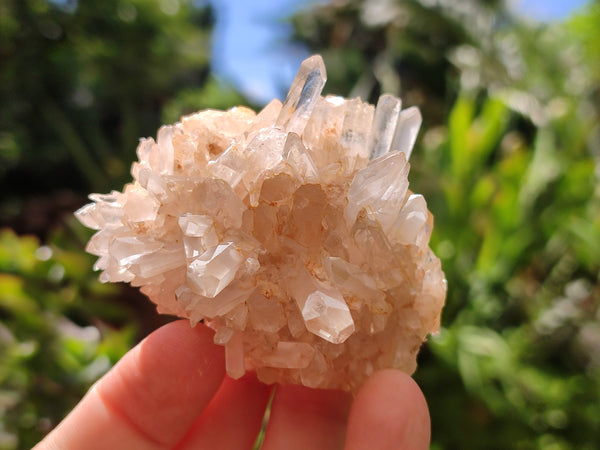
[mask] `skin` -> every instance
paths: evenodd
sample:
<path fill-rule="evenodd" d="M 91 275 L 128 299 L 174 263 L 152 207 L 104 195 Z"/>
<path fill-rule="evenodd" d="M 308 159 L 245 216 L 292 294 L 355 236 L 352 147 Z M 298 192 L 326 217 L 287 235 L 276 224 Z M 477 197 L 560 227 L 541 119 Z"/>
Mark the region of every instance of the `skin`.
<path fill-rule="evenodd" d="M 226 377 L 223 347 L 213 344 L 213 331 L 202 324 L 190 329 L 188 321 L 177 321 L 164 326 L 153 333 L 123 357 L 115 367 L 95 384 L 68 416 L 42 441 L 36 446 L 35 450 L 94 449 L 251 449 L 261 428 L 263 414 L 272 394 L 273 402 L 262 450 L 283 449 L 405 449 L 416 450 L 430 448 L 430 418 L 423 394 L 413 379 L 400 371 L 387 370 L 376 373 L 365 383 L 355 398 L 344 392 L 309 389 L 301 386 L 280 386 L 276 388 L 260 383 L 252 373 L 236 380 Z"/>

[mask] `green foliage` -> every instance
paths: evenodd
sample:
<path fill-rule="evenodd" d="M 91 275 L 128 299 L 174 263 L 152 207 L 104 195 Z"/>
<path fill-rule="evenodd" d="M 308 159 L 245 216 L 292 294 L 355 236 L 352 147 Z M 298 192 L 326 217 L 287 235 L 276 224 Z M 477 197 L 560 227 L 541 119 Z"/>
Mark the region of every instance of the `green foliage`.
<path fill-rule="evenodd" d="M 597 56 L 600 52 L 600 29 L 597 24 L 600 23 L 600 3 L 596 1 L 574 16 L 568 23 L 569 30 L 575 37 L 575 44 L 578 50 L 586 61 L 586 66 L 582 69 L 587 70 L 587 75 L 593 78 L 597 83 L 600 82 L 600 62 Z M 599 93 L 596 91 L 596 100 Z"/>
<path fill-rule="evenodd" d="M 167 103 L 163 110 L 163 123 L 174 123 L 180 120 L 182 115 L 190 114 L 200 110 L 207 109 L 225 110 L 235 105 L 242 105 L 246 103 L 243 97 L 230 87 L 220 82 L 214 78 L 210 78 L 204 86 L 200 88 L 193 88 L 183 89 L 177 93 L 174 99 Z"/>
<path fill-rule="evenodd" d="M 209 56 L 212 13 L 208 7 L 197 7 L 192 1 L 154 2 L 143 0 L 121 0 L 52 2 L 48 0 L 3 0 L 0 4 L 0 57 L 2 64 L 0 75 L 0 94 L 3 106 L 0 112 L 0 189 L 21 194 L 65 188 L 83 191 L 103 192 L 125 182 L 139 137 L 154 135 L 161 124 L 161 110 L 184 86 L 202 87 L 210 75 Z"/>
<path fill-rule="evenodd" d="M 92 258 L 81 252 L 77 246 L 72 249 L 65 248 L 64 237 L 56 236 L 48 245 L 41 245 L 38 239 L 32 236 L 18 237 L 9 229 L 0 230 L 0 363 L 0 449 L 31 448 L 77 403 L 92 383 L 105 372 L 131 347 L 135 333 L 135 326 L 122 308 L 111 306 L 118 291 L 117 287 L 100 284 L 92 271 Z M 106 320 L 130 324 L 117 328 L 107 325 Z"/>
<path fill-rule="evenodd" d="M 545 448 L 593 448 L 600 436 L 597 426 L 600 378 L 598 359 L 600 292 L 598 287 L 600 227 L 594 160 L 591 155 L 574 143 L 558 151 L 559 122 L 538 128 L 530 148 L 509 124 L 510 111 L 498 99 L 488 98 L 479 106 L 472 98 L 461 96 L 449 115 L 447 128 L 429 131 L 425 139 L 423 164 L 438 177 L 427 196 L 437 221 L 432 245 L 441 258 L 450 285 L 442 332 L 429 343 L 430 352 L 416 375 L 429 399 L 434 425 L 434 440 L 440 448 Z M 573 140 L 586 147 L 579 134 L 588 135 L 588 126 L 574 115 L 568 118 Z M 582 409 L 582 401 L 591 406 Z M 455 420 L 463 426 L 457 429 Z"/>

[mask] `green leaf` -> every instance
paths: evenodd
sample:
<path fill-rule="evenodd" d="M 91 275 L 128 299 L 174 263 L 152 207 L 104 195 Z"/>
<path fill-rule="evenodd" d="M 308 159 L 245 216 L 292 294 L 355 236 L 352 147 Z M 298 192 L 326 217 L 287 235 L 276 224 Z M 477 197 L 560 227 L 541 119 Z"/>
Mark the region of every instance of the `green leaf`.
<path fill-rule="evenodd" d="M 451 173 L 453 178 L 457 180 L 463 180 L 469 171 L 471 154 L 470 153 L 470 147 L 468 139 L 468 133 L 473 120 L 475 109 L 475 102 L 471 99 L 461 95 L 457 100 L 450 113 L 448 131 L 449 129 L 449 136 L 451 163 L 452 169 Z"/>
<path fill-rule="evenodd" d="M 8 311 L 14 315 L 24 315 L 39 314 L 39 309 L 37 303 L 25 290 L 25 280 L 18 276 L 7 274 L 0 274 L 0 307 Z"/>

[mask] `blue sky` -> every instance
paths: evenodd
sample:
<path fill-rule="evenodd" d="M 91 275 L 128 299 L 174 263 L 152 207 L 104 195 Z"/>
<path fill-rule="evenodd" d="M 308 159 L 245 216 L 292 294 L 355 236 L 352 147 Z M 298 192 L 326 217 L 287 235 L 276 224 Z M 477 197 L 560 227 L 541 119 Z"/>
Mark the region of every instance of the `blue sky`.
<path fill-rule="evenodd" d="M 281 91 L 289 86 L 301 61 L 309 55 L 306 49 L 301 46 L 291 46 L 287 40 L 292 30 L 285 22 L 285 18 L 302 7 L 316 3 L 316 1 L 282 0 L 212 0 L 217 17 L 213 49 L 213 66 L 218 76 L 233 84 L 252 100 L 262 104 L 281 95 Z"/>
<path fill-rule="evenodd" d="M 213 61 L 215 72 L 222 80 L 231 83 L 256 103 L 263 104 L 276 97 L 281 97 L 289 86 L 301 61 L 308 56 L 308 51 L 300 46 L 290 46 L 286 41 L 291 31 L 284 21 L 285 17 L 300 9 L 325 0 L 210 0 L 216 10 L 217 18 L 213 50 Z M 533 20 L 557 20 L 586 4 L 587 0 L 507 0 L 512 9 L 520 14 Z"/>
<path fill-rule="evenodd" d="M 537 20 L 545 21 L 556 20 L 565 17 L 571 12 L 582 7 L 588 1 L 584 0 L 509 0 L 509 4 L 512 4 L 513 9 L 520 13 L 522 15 Z"/>

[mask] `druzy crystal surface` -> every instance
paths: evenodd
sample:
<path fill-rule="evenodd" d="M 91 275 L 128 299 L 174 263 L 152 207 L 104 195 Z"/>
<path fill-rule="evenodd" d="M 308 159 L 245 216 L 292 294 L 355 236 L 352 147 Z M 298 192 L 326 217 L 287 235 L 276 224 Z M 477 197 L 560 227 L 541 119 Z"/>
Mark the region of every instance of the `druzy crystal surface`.
<path fill-rule="evenodd" d="M 263 382 L 295 383 L 317 388 L 337 388 L 355 392 L 375 370 L 393 367 L 411 373 L 416 369 L 416 354 L 429 333 L 437 332 L 447 287 L 439 260 L 428 246 L 433 220 L 423 197 L 408 190 L 409 157 L 422 120 L 417 108 L 402 109 L 399 98 L 383 94 L 375 107 L 360 100 L 320 95 L 327 77 L 321 56 L 312 56 L 302 64 L 285 101 L 274 100 L 257 114 L 242 106 L 225 111 L 207 110 L 181 118 L 181 122 L 159 128 L 157 139 L 142 139 L 137 150 L 138 161 L 132 165 L 133 182 L 107 195 L 96 194 L 75 214 L 84 225 L 97 230 L 86 249 L 99 257 L 95 266 L 103 282 L 130 282 L 156 303 L 159 312 L 188 318 L 193 325 L 202 320 L 216 330 L 214 342 L 225 347 L 227 372 L 234 379 L 253 369 Z"/>

